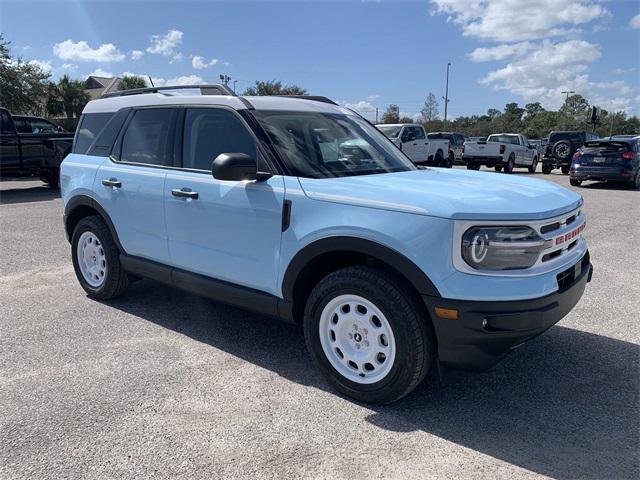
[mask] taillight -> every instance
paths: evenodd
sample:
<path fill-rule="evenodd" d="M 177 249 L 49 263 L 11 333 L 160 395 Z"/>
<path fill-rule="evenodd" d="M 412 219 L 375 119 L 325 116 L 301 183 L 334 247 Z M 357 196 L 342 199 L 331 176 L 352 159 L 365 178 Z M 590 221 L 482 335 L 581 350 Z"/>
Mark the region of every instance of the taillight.
<path fill-rule="evenodd" d="M 501 155 L 505 153 L 506 147 L 505 145 L 501 144 L 499 148 L 499 152 Z"/>
<path fill-rule="evenodd" d="M 576 159 L 580 157 L 582 155 L 580 151 L 576 151 L 574 154 L 573 158 Z"/>
<path fill-rule="evenodd" d="M 627 160 L 633 160 L 637 157 L 636 156 L 635 152 L 627 151 L 629 152 L 624 152 L 622 155 L 623 158 Z"/>

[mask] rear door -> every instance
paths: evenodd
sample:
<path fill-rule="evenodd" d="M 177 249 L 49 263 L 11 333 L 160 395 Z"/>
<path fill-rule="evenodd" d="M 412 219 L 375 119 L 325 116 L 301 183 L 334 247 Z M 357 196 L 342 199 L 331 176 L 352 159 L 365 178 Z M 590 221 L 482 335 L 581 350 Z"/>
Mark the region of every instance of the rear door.
<path fill-rule="evenodd" d="M 93 188 L 97 200 L 109 214 L 118 234 L 119 239 L 127 254 L 140 257 L 167 264 L 170 262 L 168 250 L 163 197 L 167 170 L 174 167 L 174 155 L 175 122 L 179 108 L 153 108 L 135 109 L 130 115 L 117 141 L 113 153 L 98 170 Z"/>
<path fill-rule="evenodd" d="M 257 140 L 237 112 L 223 107 L 194 107 L 185 109 L 181 152 L 182 168 L 168 171 L 164 193 L 165 210 L 171 261 L 175 267 L 224 281 L 275 294 L 279 293 L 277 283 L 284 197 L 284 178 L 278 175 L 262 181 L 222 181 L 212 177 L 212 162 L 220 153 L 244 153 L 257 160 L 260 153 Z"/>
<path fill-rule="evenodd" d="M 2 109 L 0 112 L 0 169 L 4 172 L 9 172 L 20 168 L 20 160 L 19 139 L 14 124 L 10 115 L 6 110 Z"/>

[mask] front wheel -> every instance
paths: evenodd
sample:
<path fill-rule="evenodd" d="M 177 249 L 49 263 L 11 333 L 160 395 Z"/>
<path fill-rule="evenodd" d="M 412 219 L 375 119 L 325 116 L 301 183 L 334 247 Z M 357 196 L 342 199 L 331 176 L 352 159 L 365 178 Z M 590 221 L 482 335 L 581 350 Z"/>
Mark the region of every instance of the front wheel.
<path fill-rule="evenodd" d="M 570 185 L 573 186 L 577 187 L 581 186 L 582 182 L 582 181 L 575 179 L 571 178 L 570 181 Z"/>
<path fill-rule="evenodd" d="M 129 286 L 129 278 L 120 263 L 118 248 L 108 228 L 102 218 L 96 215 L 86 217 L 80 220 L 73 231 L 72 242 L 72 261 L 77 278 L 89 297 L 101 300 L 115 298 L 123 294 Z"/>
<path fill-rule="evenodd" d="M 362 266 L 355 266 L 342 269 L 330 274 L 318 283 L 311 293 L 305 309 L 304 328 L 307 346 L 315 362 L 328 381 L 340 392 L 361 401 L 376 403 L 389 403 L 401 398 L 413 390 L 425 378 L 435 358 L 434 337 L 429 318 L 415 296 L 396 276 L 380 269 Z"/>
<path fill-rule="evenodd" d="M 537 157 L 533 159 L 533 161 L 532 165 L 528 167 L 529 174 L 530 173 L 535 173 L 537 168 L 538 161 Z"/>

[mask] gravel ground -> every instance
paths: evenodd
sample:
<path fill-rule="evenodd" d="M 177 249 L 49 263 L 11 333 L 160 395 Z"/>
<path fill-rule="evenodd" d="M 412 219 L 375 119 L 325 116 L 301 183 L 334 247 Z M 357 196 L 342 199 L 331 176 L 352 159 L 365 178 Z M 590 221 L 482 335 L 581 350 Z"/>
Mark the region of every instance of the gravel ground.
<path fill-rule="evenodd" d="M 441 383 L 425 384 L 403 401 L 386 407 L 365 406 L 336 395 L 310 363 L 300 329 L 193 296 L 146 280 L 137 282 L 125 297 L 105 304 L 87 299 L 75 278 L 61 221 L 62 209 L 59 196 L 36 181 L 0 181 L 0 478 L 284 478 L 559 478 L 628 479 L 640 477 L 639 313 L 640 301 L 640 193 L 598 183 L 578 190 L 585 196 L 588 225 L 586 232 L 596 273 L 580 304 L 554 328 L 518 350 L 488 373 L 448 375 Z M 536 176 L 568 186 L 566 175 Z"/>

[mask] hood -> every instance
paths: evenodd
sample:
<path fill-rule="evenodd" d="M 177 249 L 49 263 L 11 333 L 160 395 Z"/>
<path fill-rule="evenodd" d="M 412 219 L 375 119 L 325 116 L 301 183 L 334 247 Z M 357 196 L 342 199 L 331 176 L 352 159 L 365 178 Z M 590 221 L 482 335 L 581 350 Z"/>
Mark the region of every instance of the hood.
<path fill-rule="evenodd" d="M 498 173 L 470 171 L 457 169 L 426 169 L 406 172 L 321 179 L 300 178 L 300 184 L 306 195 L 311 199 L 446 218 L 473 220 L 539 220 L 561 215 L 578 207 L 583 202 L 580 195 L 568 189 L 547 181 Z"/>

